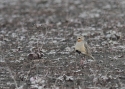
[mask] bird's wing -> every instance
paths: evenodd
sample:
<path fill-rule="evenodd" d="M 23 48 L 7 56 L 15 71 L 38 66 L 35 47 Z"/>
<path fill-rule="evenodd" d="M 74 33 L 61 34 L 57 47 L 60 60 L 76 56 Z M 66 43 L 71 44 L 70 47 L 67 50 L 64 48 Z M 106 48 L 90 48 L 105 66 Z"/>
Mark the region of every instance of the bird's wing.
<path fill-rule="evenodd" d="M 88 44 L 87 43 L 86 41 L 85 44 L 84 43 L 86 50 L 86 54 L 91 57 L 91 58 L 95 60 L 96 59 L 92 56 L 90 48 Z"/>
<path fill-rule="evenodd" d="M 88 46 L 87 42 L 85 42 L 84 45 L 86 49 L 86 54 L 91 55 L 91 51 L 89 45 Z"/>

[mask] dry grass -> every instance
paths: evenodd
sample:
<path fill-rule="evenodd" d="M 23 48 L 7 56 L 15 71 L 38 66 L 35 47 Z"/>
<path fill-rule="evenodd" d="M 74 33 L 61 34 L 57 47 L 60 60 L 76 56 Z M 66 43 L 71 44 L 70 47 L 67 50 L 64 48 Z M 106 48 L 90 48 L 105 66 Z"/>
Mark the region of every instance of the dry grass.
<path fill-rule="evenodd" d="M 122 3 L 123 1 L 107 1 L 109 0 L 103 1 L 104 0 L 97 1 L 93 0 L 93 1 L 86 0 L 80 1 L 81 0 L 74 1 L 64 0 L 60 2 L 58 0 L 54 0 L 54 2 L 48 1 L 42 1 L 38 0 L 30 2 L 29 0 L 25 1 L 21 0 L 22 1 L 13 1 L 8 5 L 1 3 L 0 5 L 3 5 L 3 8 L 0 8 L 1 14 L 0 16 L 3 18 L 0 23 L 0 41 L 0 52 L 1 56 L 0 65 L 0 88 L 3 89 L 65 89 L 112 89 L 119 89 L 125 86 L 125 75 L 124 77 L 125 69 L 124 54 L 125 52 L 124 47 L 125 49 L 124 19 L 125 15 L 121 12 L 124 8 Z M 86 57 L 86 60 L 82 66 L 80 63 L 81 57 L 76 53 L 74 52 L 73 47 L 75 43 L 76 35 L 83 34 L 91 47 L 93 52 L 92 53 L 96 60 L 97 61 L 92 61 L 91 59 Z M 102 3 L 104 4 L 102 7 Z"/>

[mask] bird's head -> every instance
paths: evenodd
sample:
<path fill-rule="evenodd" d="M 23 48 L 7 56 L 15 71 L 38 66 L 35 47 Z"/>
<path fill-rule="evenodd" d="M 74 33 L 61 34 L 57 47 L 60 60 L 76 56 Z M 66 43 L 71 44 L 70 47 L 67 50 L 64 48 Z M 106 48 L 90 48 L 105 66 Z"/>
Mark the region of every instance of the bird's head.
<path fill-rule="evenodd" d="M 84 37 L 82 36 L 78 36 L 77 38 L 77 42 L 80 42 L 84 40 Z"/>

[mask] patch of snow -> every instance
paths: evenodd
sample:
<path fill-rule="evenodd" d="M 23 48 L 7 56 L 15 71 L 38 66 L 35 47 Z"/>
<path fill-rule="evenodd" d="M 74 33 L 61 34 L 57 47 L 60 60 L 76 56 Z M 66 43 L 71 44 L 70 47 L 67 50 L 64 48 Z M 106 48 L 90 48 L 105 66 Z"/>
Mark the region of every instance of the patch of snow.
<path fill-rule="evenodd" d="M 64 78 L 64 76 L 59 76 L 57 79 L 62 81 Z"/>
<path fill-rule="evenodd" d="M 102 76 L 100 77 L 104 80 L 107 80 L 109 78 L 106 76 Z"/>
<path fill-rule="evenodd" d="M 24 60 L 24 57 L 20 57 L 19 60 Z"/>
<path fill-rule="evenodd" d="M 43 24 L 38 24 L 40 23 L 36 24 L 36 27 L 41 27 L 42 25 Z"/>
<path fill-rule="evenodd" d="M 12 33 L 11 35 L 13 38 L 17 37 L 17 34 L 16 33 Z"/>
<path fill-rule="evenodd" d="M 108 5 L 103 6 L 103 9 L 111 9 L 111 5 L 107 4 Z"/>
<path fill-rule="evenodd" d="M 22 42 L 25 38 L 25 36 L 21 36 L 20 39 Z"/>
<path fill-rule="evenodd" d="M 67 51 L 71 51 L 71 48 L 70 47 L 66 47 L 65 50 Z"/>
<path fill-rule="evenodd" d="M 66 76 L 66 80 L 74 80 L 73 76 Z"/>
<path fill-rule="evenodd" d="M 57 52 L 54 50 L 52 50 L 48 53 L 46 54 L 55 54 Z"/>
<path fill-rule="evenodd" d="M 83 12 L 81 13 L 80 13 L 79 17 L 82 18 L 96 18 L 100 17 L 100 14 L 98 13 L 87 12 Z"/>

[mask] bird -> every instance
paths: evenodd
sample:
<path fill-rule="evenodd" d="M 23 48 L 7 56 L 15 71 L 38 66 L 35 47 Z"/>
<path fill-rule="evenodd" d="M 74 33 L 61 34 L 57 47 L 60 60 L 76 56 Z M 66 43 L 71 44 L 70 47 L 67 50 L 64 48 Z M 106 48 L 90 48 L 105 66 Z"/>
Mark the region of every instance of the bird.
<path fill-rule="evenodd" d="M 80 35 L 81 36 L 77 36 L 77 40 L 75 46 L 75 50 L 78 54 L 82 54 L 87 56 L 93 59 L 94 60 L 96 59 L 92 56 L 90 48 L 88 44 L 85 40 L 84 36 Z"/>

